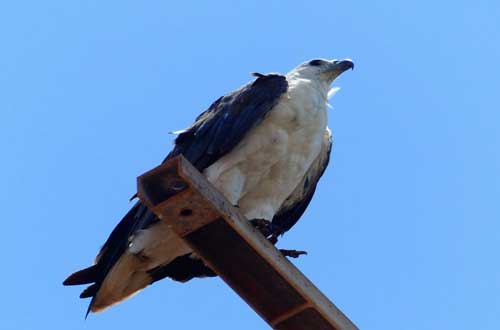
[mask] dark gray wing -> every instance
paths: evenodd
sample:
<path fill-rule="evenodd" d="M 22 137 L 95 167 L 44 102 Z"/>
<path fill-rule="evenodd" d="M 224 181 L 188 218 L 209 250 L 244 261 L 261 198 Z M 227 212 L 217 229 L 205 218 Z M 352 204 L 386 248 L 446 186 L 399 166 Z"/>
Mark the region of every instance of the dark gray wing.
<path fill-rule="evenodd" d="M 211 105 L 209 109 L 202 113 L 192 126 L 180 133 L 175 142 L 175 148 L 167 157 L 167 159 L 182 154 L 200 171 L 206 168 L 233 149 L 250 129 L 259 123 L 276 104 L 282 94 L 286 92 L 288 85 L 285 77 L 277 74 L 262 75 L 258 73 L 258 79 L 219 99 Z"/>
<path fill-rule="evenodd" d="M 271 74 L 265 75 L 257 74 L 257 79 L 235 91 L 218 99 L 206 111 L 199 115 L 194 124 L 179 135 L 175 141 L 175 147 L 165 160 L 183 154 L 198 170 L 202 171 L 234 148 L 251 128 L 261 122 L 287 90 L 288 84 L 285 77 L 277 74 Z M 137 202 L 114 229 L 102 248 L 96 260 L 96 264 L 90 267 L 72 274 L 64 281 L 64 285 L 73 285 L 95 283 L 82 293 L 82 297 L 94 297 L 108 273 L 127 248 L 130 236 L 138 230 L 147 228 L 158 221 L 155 215 L 140 202 Z"/>

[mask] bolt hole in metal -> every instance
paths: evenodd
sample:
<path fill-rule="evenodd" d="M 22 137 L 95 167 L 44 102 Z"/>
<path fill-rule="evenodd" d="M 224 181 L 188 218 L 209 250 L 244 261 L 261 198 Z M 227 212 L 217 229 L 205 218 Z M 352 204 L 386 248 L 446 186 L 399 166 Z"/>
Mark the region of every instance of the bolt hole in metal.
<path fill-rule="evenodd" d="M 171 184 L 171 188 L 176 191 L 179 191 L 185 188 L 186 188 L 186 184 L 184 182 L 180 181 L 175 181 Z"/>
<path fill-rule="evenodd" d="M 194 213 L 193 212 L 191 209 L 183 209 L 180 211 L 180 215 L 185 217 L 190 216 Z"/>

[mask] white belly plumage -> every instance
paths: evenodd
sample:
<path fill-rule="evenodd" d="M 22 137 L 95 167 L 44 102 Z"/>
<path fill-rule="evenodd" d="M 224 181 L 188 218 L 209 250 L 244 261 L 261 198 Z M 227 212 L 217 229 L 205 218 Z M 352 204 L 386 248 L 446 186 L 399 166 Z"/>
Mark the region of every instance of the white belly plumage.
<path fill-rule="evenodd" d="M 216 186 L 233 205 L 238 205 L 243 214 L 249 219 L 262 219 L 271 220 L 286 198 L 290 195 L 301 180 L 321 149 L 322 141 L 327 122 L 326 109 L 326 102 L 321 98 L 311 101 L 310 96 L 306 99 L 300 97 L 300 93 L 291 89 L 280 101 L 277 105 L 259 125 L 250 131 L 237 147 L 231 152 L 206 169 L 204 173 L 210 182 Z"/>

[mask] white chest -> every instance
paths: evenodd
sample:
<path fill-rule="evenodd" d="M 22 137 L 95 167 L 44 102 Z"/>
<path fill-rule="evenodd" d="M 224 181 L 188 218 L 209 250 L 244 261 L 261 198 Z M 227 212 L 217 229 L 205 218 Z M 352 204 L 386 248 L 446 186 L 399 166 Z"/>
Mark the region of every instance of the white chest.
<path fill-rule="evenodd" d="M 222 158 L 205 170 L 205 175 L 233 204 L 238 205 L 248 219 L 261 218 L 271 220 L 283 202 L 292 192 L 303 177 L 320 150 L 324 133 L 327 123 L 326 92 L 320 91 L 309 81 L 298 81 L 290 83 L 289 89 L 276 106 L 260 124 L 251 130 L 232 152 Z"/>

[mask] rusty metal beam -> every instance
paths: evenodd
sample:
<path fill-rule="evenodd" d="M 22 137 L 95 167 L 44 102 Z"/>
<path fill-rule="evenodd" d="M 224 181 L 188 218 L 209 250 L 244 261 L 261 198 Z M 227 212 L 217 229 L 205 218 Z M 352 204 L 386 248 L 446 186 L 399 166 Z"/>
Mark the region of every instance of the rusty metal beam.
<path fill-rule="evenodd" d="M 138 196 L 160 219 L 166 223 L 236 292 L 275 330 L 356 330 L 356 326 L 289 261 L 255 229 L 247 221 L 236 208 L 232 206 L 215 187 L 183 157 L 179 156 L 144 174 L 138 178 Z"/>

